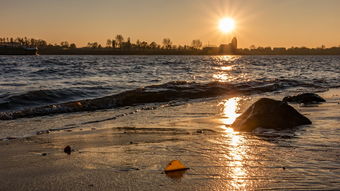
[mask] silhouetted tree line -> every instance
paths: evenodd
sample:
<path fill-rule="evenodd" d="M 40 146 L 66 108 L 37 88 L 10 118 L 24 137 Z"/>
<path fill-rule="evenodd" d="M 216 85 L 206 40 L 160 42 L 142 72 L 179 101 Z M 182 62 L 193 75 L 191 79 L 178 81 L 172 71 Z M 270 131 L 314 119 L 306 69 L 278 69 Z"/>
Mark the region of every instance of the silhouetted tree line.
<path fill-rule="evenodd" d="M 40 48 L 38 49 L 55 48 L 77 48 L 75 44 L 73 43 L 71 43 L 71 44 L 66 41 L 64 41 L 59 44 L 53 44 L 47 43 L 47 41 L 40 39 L 29 38 L 25 37 L 21 38 L 22 37 L 10 38 L 0 37 L 0 45 L 16 46 L 35 47 Z"/>
<path fill-rule="evenodd" d="M 105 48 L 119 49 L 128 50 L 148 50 L 146 49 L 153 50 L 200 50 L 202 47 L 202 42 L 199 40 L 193 40 L 191 46 L 185 45 L 184 46 L 180 45 L 173 45 L 172 41 L 168 38 L 164 38 L 162 41 L 162 44 L 158 44 L 154 41 L 150 43 L 143 41 L 137 40 L 136 43 L 132 43 L 130 39 L 130 37 L 129 36 L 125 42 L 125 38 L 121 35 L 117 35 L 114 39 L 107 39 Z M 87 47 L 92 48 L 100 48 L 101 46 L 100 44 L 96 43 L 88 43 Z"/>
<path fill-rule="evenodd" d="M 39 53 L 74 53 L 78 51 L 80 53 L 88 53 L 92 52 L 97 53 L 103 52 L 104 53 L 110 53 L 110 51 L 114 53 L 121 53 L 123 54 L 143 52 L 158 53 L 156 52 L 166 53 L 164 52 L 175 53 L 176 51 L 183 54 L 186 50 L 189 53 L 197 53 L 201 51 L 202 46 L 202 42 L 199 40 L 193 40 L 191 46 L 187 45 L 173 45 L 172 41 L 168 38 L 163 38 L 162 44 L 158 44 L 154 41 L 150 43 L 144 41 L 138 40 L 134 43 L 132 43 L 130 38 L 125 39 L 122 35 L 116 35 L 115 39 L 107 39 L 105 47 L 97 42 L 88 42 L 86 46 L 84 47 L 77 48 L 76 44 L 64 41 L 59 44 L 53 44 L 49 43 L 44 40 L 24 37 L 24 38 L 16 37 L 18 38 L 0 38 L 0 45 L 22 46 L 31 47 L 36 47 L 39 49 Z"/>
<path fill-rule="evenodd" d="M 197 39 L 192 41 L 191 45 L 174 45 L 170 38 L 164 38 L 161 44 L 154 42 L 149 43 L 146 41 L 137 40 L 134 44 L 129 37 L 125 39 L 123 35 L 116 35 L 115 38 L 107 39 L 106 43 L 103 47 L 99 42 L 88 42 L 86 46 L 78 48 L 75 43 L 70 43 L 67 41 L 60 42 L 60 44 L 53 44 L 49 43 L 44 40 L 24 37 L 11 38 L 5 37 L 0 37 L 0 45 L 15 46 L 38 47 L 38 54 L 109 54 L 127 54 L 171 54 L 196 55 L 211 55 L 226 54 L 226 52 L 221 51 L 222 44 L 220 47 L 204 47 L 201 41 Z M 248 48 L 241 49 L 237 49 L 231 53 L 233 54 L 246 55 L 319 55 L 340 55 L 340 46 L 336 47 L 327 48 L 323 45 L 317 48 L 298 47 L 284 48 L 279 47 L 275 48 L 267 47 L 257 47 L 253 45 Z"/>

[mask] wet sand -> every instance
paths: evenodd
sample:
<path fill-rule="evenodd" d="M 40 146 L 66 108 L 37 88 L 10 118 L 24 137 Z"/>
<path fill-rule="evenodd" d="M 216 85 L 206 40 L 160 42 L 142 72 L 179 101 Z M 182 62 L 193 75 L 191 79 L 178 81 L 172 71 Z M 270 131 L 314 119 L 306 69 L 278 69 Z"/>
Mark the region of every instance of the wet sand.
<path fill-rule="evenodd" d="M 340 128 L 340 120 L 339 116 L 340 106 L 340 90 L 334 90 L 320 94 L 327 99 L 327 103 L 308 107 L 294 106 L 313 121 L 312 125 L 300 127 L 292 131 L 278 132 L 266 132 L 259 134 L 235 132 L 227 126 L 235 117 L 259 97 L 253 97 L 223 98 L 175 106 L 143 111 L 133 115 L 129 115 L 116 119 L 82 125 L 74 129 L 54 131 L 47 134 L 12 140 L 0 141 L 0 190 L 250 190 L 263 189 L 296 190 L 300 189 L 309 190 L 335 190 L 340 187 L 340 146 L 339 142 Z M 163 168 L 171 161 L 176 159 L 181 161 L 190 168 L 187 172 L 167 175 L 163 172 Z M 69 155 L 63 152 L 63 148 L 69 144 L 74 151 Z M 282 98 L 282 93 L 271 97 Z"/>

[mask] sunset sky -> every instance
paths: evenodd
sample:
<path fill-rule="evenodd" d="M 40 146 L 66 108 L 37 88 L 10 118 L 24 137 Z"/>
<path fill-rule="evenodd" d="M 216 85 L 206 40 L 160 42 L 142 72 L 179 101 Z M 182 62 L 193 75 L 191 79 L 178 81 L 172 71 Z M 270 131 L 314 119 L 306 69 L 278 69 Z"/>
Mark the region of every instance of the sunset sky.
<path fill-rule="evenodd" d="M 58 43 L 65 41 L 73 42 L 80 46 L 84 46 L 89 42 L 98 42 L 105 46 L 106 39 L 113 38 L 118 34 L 128 37 L 134 42 L 138 39 L 142 40 L 161 42 L 164 37 L 170 38 L 174 44 L 190 44 L 193 39 L 200 39 L 204 45 L 216 45 L 227 42 L 235 35 L 239 41 L 239 47 L 247 48 L 251 45 L 261 46 L 284 47 L 298 46 L 317 47 L 323 45 L 327 47 L 340 45 L 340 0 L 0 0 L 0 37 L 11 37 L 24 36 L 43 39 L 53 43 Z M 236 29 L 233 33 L 223 34 L 218 28 L 218 21 L 224 17 L 232 17 L 236 23 Z"/>

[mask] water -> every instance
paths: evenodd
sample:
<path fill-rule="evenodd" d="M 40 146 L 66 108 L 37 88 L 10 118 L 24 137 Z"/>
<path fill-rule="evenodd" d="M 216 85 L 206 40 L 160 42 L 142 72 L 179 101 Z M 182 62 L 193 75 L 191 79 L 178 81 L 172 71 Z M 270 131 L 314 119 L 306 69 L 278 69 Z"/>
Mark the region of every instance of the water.
<path fill-rule="evenodd" d="M 143 93 L 152 91 L 164 94 L 167 100 L 140 100 L 136 103 L 131 100 L 127 101 L 126 105 L 183 99 L 203 97 L 212 97 L 222 94 L 230 93 L 230 90 L 251 94 L 265 92 L 274 92 L 289 88 L 306 88 L 310 91 L 317 91 L 339 86 L 339 75 L 340 71 L 339 64 L 340 57 L 333 57 L 311 56 L 306 57 L 298 56 L 242 56 L 223 56 L 219 57 L 203 56 L 43 56 L 21 57 L 2 57 L 0 59 L 0 112 L 8 113 L 27 109 L 79 100 L 84 100 L 109 96 L 143 87 L 150 87 L 142 90 Z M 104 109 L 96 103 L 86 108 L 74 110 L 89 110 Z M 116 107 L 115 103 L 109 103 L 107 107 Z M 171 91 L 178 95 L 170 95 Z M 44 115 L 50 113 L 46 111 Z M 116 106 L 125 106 L 122 104 Z M 54 111 L 58 113 L 62 111 Z"/>
<path fill-rule="evenodd" d="M 182 181 L 182 187 L 199 185 L 201 189 L 259 189 L 263 188 L 276 189 L 336 189 L 340 187 L 340 167 L 339 152 L 340 120 L 339 116 L 340 56 L 31 56 L 0 56 L 0 138 L 29 136 L 38 131 L 85 128 L 111 128 L 134 127 L 152 131 L 169 127 L 194 134 L 198 128 L 213 133 L 207 136 L 193 137 L 186 134 L 172 142 L 162 143 L 156 147 L 150 144 L 136 146 L 134 153 L 122 153 L 122 157 L 135 158 L 139 162 L 144 161 L 143 155 L 157 153 L 145 166 L 150 166 L 150 163 L 182 153 L 181 160 L 188 161 L 193 169 Z M 301 92 L 317 92 L 328 101 L 323 104 L 307 107 L 295 104 L 294 107 L 311 119 L 314 124 L 294 130 L 281 132 L 272 131 L 262 132 L 258 134 L 234 132 L 229 126 L 237 116 L 259 97 L 269 97 L 278 99 Z M 152 171 L 146 171 L 145 177 L 152 176 Z M 171 129 L 167 136 L 174 136 Z M 104 155 L 101 160 L 106 160 Z"/>

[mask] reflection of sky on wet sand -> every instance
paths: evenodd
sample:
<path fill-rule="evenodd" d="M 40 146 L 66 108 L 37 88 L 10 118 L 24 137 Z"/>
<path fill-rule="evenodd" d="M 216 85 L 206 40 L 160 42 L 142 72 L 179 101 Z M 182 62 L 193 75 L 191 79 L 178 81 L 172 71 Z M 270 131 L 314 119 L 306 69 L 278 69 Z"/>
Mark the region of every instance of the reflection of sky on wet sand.
<path fill-rule="evenodd" d="M 244 146 L 246 144 L 246 140 L 240 133 L 233 130 L 230 126 L 236 119 L 240 114 L 238 113 L 240 97 L 234 97 L 221 102 L 220 104 L 223 105 L 222 117 L 220 120 L 225 124 L 221 126 L 225 133 L 223 136 L 225 139 L 226 145 L 228 145 L 228 152 L 225 156 L 227 160 L 228 164 L 223 164 L 231 168 L 226 176 L 231 178 L 230 185 L 235 189 L 241 190 L 247 188 L 247 183 L 246 178 L 248 175 L 246 170 L 244 167 L 244 161 L 247 157 L 247 152 Z"/>
<path fill-rule="evenodd" d="M 238 106 L 240 99 L 239 97 L 234 97 L 221 102 L 220 104 L 223 105 L 223 118 L 220 120 L 226 125 L 231 125 L 236 119 L 236 118 L 241 114 L 237 113 L 238 109 L 239 106 Z"/>
<path fill-rule="evenodd" d="M 95 178 L 103 174 L 110 184 L 115 182 L 120 187 L 122 182 L 131 185 L 132 190 L 141 190 L 140 185 L 145 185 L 142 190 L 248 190 L 279 189 L 297 190 L 316 185 L 321 191 L 324 181 L 335 190 L 336 183 L 329 183 L 329 175 L 339 179 L 337 171 L 329 171 L 330 164 L 336 168 L 338 163 L 331 161 L 327 164 L 317 162 L 331 160 L 338 152 L 329 152 L 328 147 L 315 146 L 315 137 L 306 137 L 305 139 L 269 138 L 258 137 L 254 134 L 234 131 L 230 125 L 240 113 L 254 100 L 246 96 L 241 97 L 230 97 L 204 101 L 153 110 L 144 110 L 136 115 L 126 116 L 113 122 L 107 121 L 99 124 L 108 130 L 102 132 L 98 129 L 92 132 L 93 123 L 88 125 L 93 134 L 86 134 L 81 141 L 82 148 L 74 147 L 82 153 L 71 153 L 72 160 L 66 160 L 80 170 L 89 172 L 90 178 Z M 165 174 L 161 172 L 169 161 L 175 159 L 181 160 L 190 169 L 184 174 Z M 73 137 L 59 137 L 64 139 L 59 145 L 74 145 L 69 141 L 80 140 L 76 133 Z M 320 149 L 315 156 L 309 151 L 304 151 L 307 143 L 307 149 Z M 313 157 L 317 163 L 306 163 L 306 158 Z M 332 144 L 337 143 L 334 135 Z M 62 156 L 70 158 L 67 154 L 61 153 Z M 331 107 L 339 107 L 336 102 Z M 301 108 L 309 111 L 314 108 Z M 68 135 L 77 132 L 67 132 Z M 107 169 L 107 174 L 101 173 Z M 333 128 L 336 124 L 332 126 L 326 128 Z M 55 160 L 60 164 L 61 160 Z M 326 104 L 319 107 L 326 107 Z"/>

